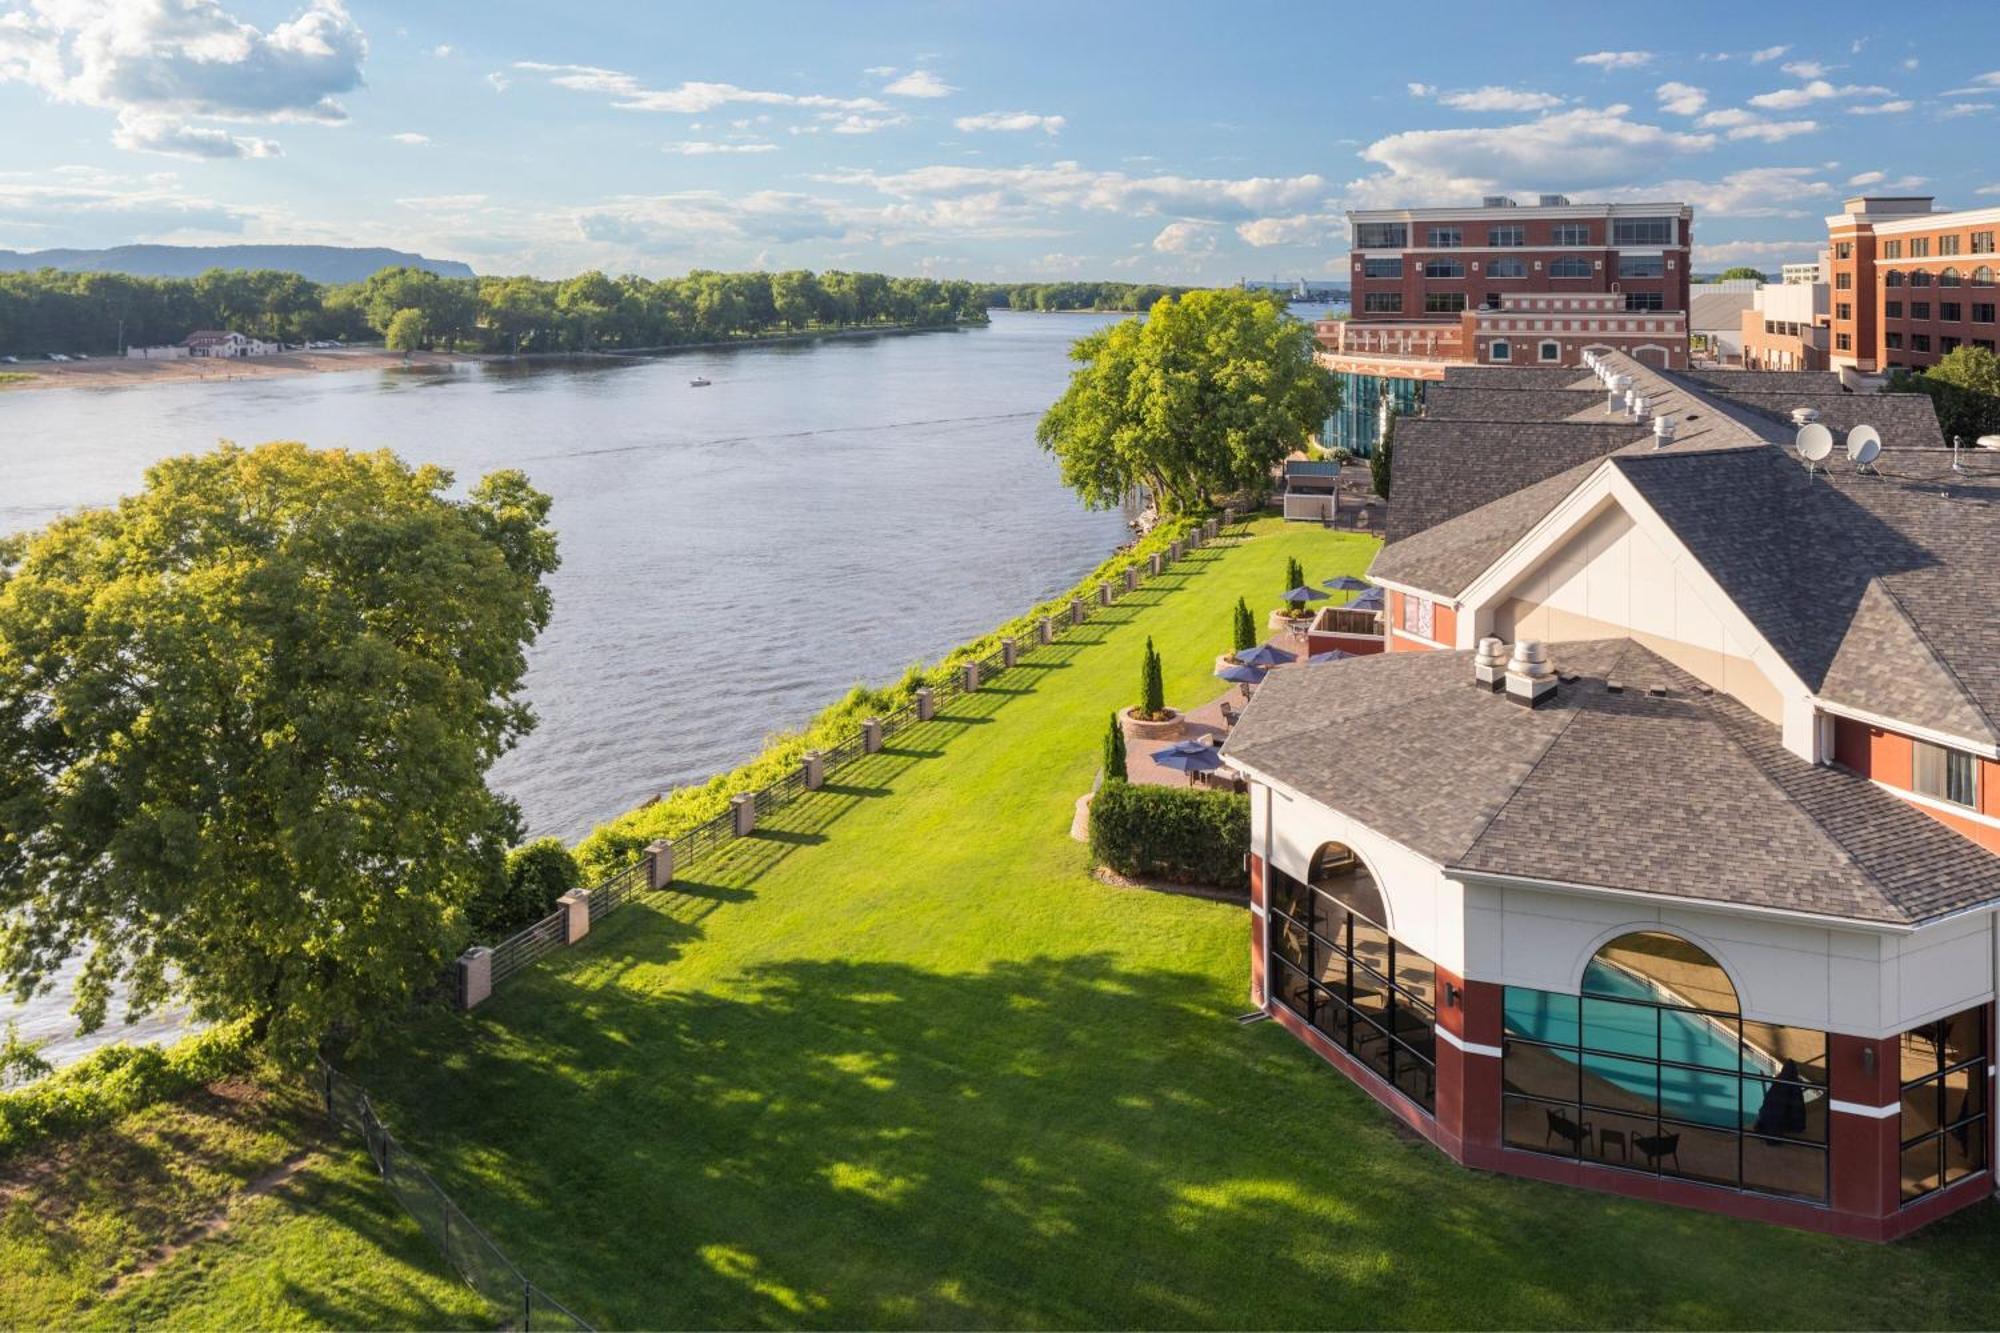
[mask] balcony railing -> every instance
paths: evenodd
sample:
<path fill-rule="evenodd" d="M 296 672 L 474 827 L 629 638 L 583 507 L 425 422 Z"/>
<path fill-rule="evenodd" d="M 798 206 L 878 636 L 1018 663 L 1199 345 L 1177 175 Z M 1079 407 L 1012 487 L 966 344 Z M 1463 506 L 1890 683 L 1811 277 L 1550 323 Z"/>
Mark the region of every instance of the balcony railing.
<path fill-rule="evenodd" d="M 1331 634 L 1371 637 L 1379 637 L 1383 635 L 1382 613 L 1378 611 L 1358 610 L 1342 607 L 1329 607 L 1320 610 L 1309 627 L 1308 633 Z"/>
<path fill-rule="evenodd" d="M 1358 320 L 1329 320 L 1316 323 L 1316 336 L 1323 350 L 1333 355 L 1389 357 L 1453 362 L 1467 360 L 1467 353 L 1461 325 L 1457 322 L 1414 322 Z"/>

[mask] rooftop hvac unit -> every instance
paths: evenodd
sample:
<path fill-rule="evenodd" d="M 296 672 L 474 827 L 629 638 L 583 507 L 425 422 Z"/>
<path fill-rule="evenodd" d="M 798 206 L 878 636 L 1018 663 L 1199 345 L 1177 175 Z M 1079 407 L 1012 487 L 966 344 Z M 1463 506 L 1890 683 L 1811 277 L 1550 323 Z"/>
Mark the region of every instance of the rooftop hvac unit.
<path fill-rule="evenodd" d="M 1567 195 L 1557 194 L 1541 194 L 1539 198 L 1539 207 L 1558 207 L 1569 206 L 1571 202 Z"/>
<path fill-rule="evenodd" d="M 1488 208 L 1511 208 L 1517 206 L 1516 201 L 1508 196 L 1485 196 L 1482 200 L 1482 206 Z"/>

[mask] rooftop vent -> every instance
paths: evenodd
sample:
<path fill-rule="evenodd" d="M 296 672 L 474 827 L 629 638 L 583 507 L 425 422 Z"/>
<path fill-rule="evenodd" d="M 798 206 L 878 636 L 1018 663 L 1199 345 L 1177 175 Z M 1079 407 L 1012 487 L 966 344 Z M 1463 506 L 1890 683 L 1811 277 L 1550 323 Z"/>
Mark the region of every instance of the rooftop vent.
<path fill-rule="evenodd" d="M 1648 396 L 1634 392 L 1630 400 L 1631 414 L 1634 422 L 1643 422 L 1650 416 L 1650 405 Z"/>
<path fill-rule="evenodd" d="M 1818 410 L 1810 407 L 1801 406 L 1793 409 L 1790 415 L 1793 425 L 1801 427 L 1818 421 L 1820 414 Z"/>
<path fill-rule="evenodd" d="M 1508 657 L 1505 644 L 1496 637 L 1481 638 L 1477 646 L 1473 663 L 1475 684 L 1496 693 L 1505 687 Z"/>
<path fill-rule="evenodd" d="M 1539 198 L 1539 207 L 1562 207 L 1569 206 L 1571 202 L 1567 195 L 1557 194 L 1541 194 Z"/>
<path fill-rule="evenodd" d="M 1548 660 L 1544 644 L 1538 640 L 1524 639 L 1516 643 L 1506 669 L 1505 688 L 1507 695 L 1516 702 L 1533 707 L 1538 707 L 1554 699 L 1558 684 L 1554 669 Z"/>
<path fill-rule="evenodd" d="M 1518 206 L 1515 200 L 1508 196 L 1501 195 L 1499 196 L 1485 196 L 1482 200 L 1482 206 L 1488 208 L 1512 208 Z"/>
<path fill-rule="evenodd" d="M 1656 448 L 1663 448 L 1672 443 L 1675 437 L 1676 423 L 1670 415 L 1661 415 L 1654 418 L 1653 427 Z"/>

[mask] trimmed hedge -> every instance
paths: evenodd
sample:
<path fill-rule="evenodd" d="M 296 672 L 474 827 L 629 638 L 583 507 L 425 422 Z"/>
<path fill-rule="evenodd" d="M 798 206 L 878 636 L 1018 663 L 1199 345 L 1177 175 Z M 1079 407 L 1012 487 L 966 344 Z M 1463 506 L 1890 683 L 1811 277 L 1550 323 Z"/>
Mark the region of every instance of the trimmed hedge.
<path fill-rule="evenodd" d="M 1122 875 L 1177 883 L 1208 885 L 1248 893 L 1245 859 L 1251 843 L 1249 797 L 1231 792 L 1108 781 L 1094 797 L 1090 806 L 1089 845 L 1095 861 Z"/>
<path fill-rule="evenodd" d="M 184 1093 L 251 1066 L 253 1043 L 249 1021 L 237 1021 L 201 1032 L 167 1047 L 119 1043 L 101 1047 L 74 1063 L 22 1087 L 0 1093 L 0 1159 L 42 1139 L 105 1124 L 137 1110 Z"/>
<path fill-rule="evenodd" d="M 800 733 L 771 736 L 763 752 L 749 762 L 698 785 L 679 788 L 658 800 L 599 825 L 574 849 L 585 884 L 593 884 L 638 860 L 649 842 L 676 837 L 725 811 L 733 794 L 767 788 L 794 771 L 808 750 L 829 748 L 854 735 L 863 719 L 893 710 L 910 701 L 919 687 L 944 685 L 965 661 L 988 657 L 1006 636 L 1031 644 L 1040 617 L 1066 615 L 1071 598 L 1092 598 L 1098 585 L 1119 578 L 1127 568 L 1142 567 L 1150 555 L 1187 536 L 1201 520 L 1187 517 L 1164 520 L 1135 545 L 1109 558 L 1068 591 L 953 651 L 934 666 L 912 665 L 896 684 L 883 688 L 856 686 L 847 696 L 812 719 Z"/>

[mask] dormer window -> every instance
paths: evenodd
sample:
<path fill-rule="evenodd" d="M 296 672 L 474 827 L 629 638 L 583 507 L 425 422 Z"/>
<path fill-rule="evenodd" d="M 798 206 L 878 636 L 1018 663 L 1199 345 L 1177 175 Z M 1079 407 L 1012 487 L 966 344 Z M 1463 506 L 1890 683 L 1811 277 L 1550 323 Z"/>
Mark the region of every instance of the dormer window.
<path fill-rule="evenodd" d="M 1913 789 L 1917 794 L 1969 808 L 1977 808 L 1977 766 L 1975 756 L 1968 752 L 1916 739 L 1913 743 Z"/>

